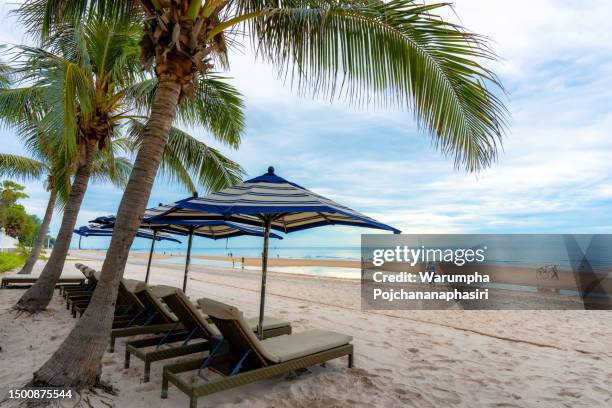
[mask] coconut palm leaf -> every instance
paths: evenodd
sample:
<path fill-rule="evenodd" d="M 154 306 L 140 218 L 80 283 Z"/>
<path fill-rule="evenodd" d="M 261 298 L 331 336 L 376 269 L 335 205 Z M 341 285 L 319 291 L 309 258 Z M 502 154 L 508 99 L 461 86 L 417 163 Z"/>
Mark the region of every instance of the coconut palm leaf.
<path fill-rule="evenodd" d="M 50 170 L 46 164 L 40 161 L 23 156 L 11 154 L 0 153 L 0 176 L 15 179 L 26 180 L 38 180 L 47 175 Z"/>
<path fill-rule="evenodd" d="M 215 139 L 235 149 L 239 146 L 242 132 L 244 131 L 245 121 L 243 110 L 244 106 L 241 93 L 233 86 L 227 82 L 228 78 L 212 73 L 208 73 L 198 81 L 198 88 L 193 99 L 186 99 L 180 106 L 177 114 L 179 121 L 187 124 L 201 126 L 207 130 Z M 157 78 L 151 78 L 133 84 L 125 89 L 126 94 L 146 117 L 147 116 L 157 87 Z"/>
<path fill-rule="evenodd" d="M 325 98 L 345 98 L 356 104 L 371 104 L 406 107 L 413 115 L 420 127 L 431 135 L 434 144 L 446 155 L 453 156 L 456 166 L 475 171 L 488 166 L 496 159 L 507 124 L 508 113 L 501 99 L 504 88 L 492 71 L 485 66 L 485 61 L 497 59 L 486 38 L 441 18 L 436 13 L 448 7 L 448 3 L 425 4 L 416 0 L 367 1 L 361 0 L 232 0 L 223 2 L 193 0 L 180 3 L 186 19 L 210 18 L 218 22 L 207 34 L 209 51 L 218 62 L 227 60 L 227 44 L 240 41 L 246 31 L 257 54 L 277 67 L 279 74 L 291 82 L 299 92 Z M 62 16 L 82 16 L 88 10 L 97 10 L 105 5 L 101 1 L 49 0 L 30 0 L 29 8 L 40 2 L 38 16 L 48 28 Z M 141 9 L 153 17 L 174 6 L 159 1 L 143 0 Z M 131 6 L 113 9 L 118 13 Z"/>
<path fill-rule="evenodd" d="M 92 173 L 91 177 L 93 182 L 107 182 L 111 183 L 119 188 L 125 188 L 132 170 L 132 161 L 125 157 L 116 157 L 112 154 L 109 154 L 107 150 L 103 150 L 95 157 L 92 167 Z"/>
<path fill-rule="evenodd" d="M 10 66 L 3 61 L 0 61 L 0 89 L 8 87 L 11 83 L 11 70 Z M 4 50 L 7 46 L 4 44 L 0 44 L 0 51 L 5 52 Z"/>
<path fill-rule="evenodd" d="M 177 182 L 190 191 L 196 191 L 198 186 L 202 187 L 206 192 L 218 190 L 227 186 L 233 185 L 241 181 L 244 172 L 240 165 L 234 162 L 215 149 L 176 127 L 172 127 L 169 136 L 169 140 L 164 152 L 160 169 L 160 175 L 170 181 Z M 132 119 L 127 123 L 129 137 L 135 141 L 132 150 L 136 152 L 144 141 L 145 121 L 137 119 Z"/>
<path fill-rule="evenodd" d="M 506 122 L 507 112 L 497 94 L 488 88 L 503 89 L 493 72 L 481 65 L 481 61 L 496 59 L 485 38 L 443 20 L 434 13 L 448 4 L 444 3 L 426 5 L 412 0 L 394 0 L 389 2 L 315 1 L 292 0 L 285 2 L 261 0 L 237 2 L 237 16 L 208 33 L 209 37 L 230 28 L 245 25 L 252 34 L 252 43 L 259 55 L 276 66 L 280 74 L 290 79 L 300 91 L 328 97 L 345 97 L 357 104 L 372 103 L 384 106 L 395 105 L 410 108 L 419 124 L 433 136 L 434 143 L 443 153 L 454 155 L 456 165 L 475 170 L 488 166 L 495 159 Z"/>

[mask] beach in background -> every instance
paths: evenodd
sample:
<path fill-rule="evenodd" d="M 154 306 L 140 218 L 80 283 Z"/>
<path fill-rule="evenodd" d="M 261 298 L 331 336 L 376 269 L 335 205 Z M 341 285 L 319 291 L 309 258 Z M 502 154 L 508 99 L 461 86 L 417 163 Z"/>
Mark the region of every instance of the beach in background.
<path fill-rule="evenodd" d="M 275 256 L 269 256 L 268 267 L 272 271 L 281 273 L 360 280 L 362 263 L 359 258 L 362 249 L 347 247 L 335 253 L 336 248 L 296 248 L 285 248 L 285 255 L 291 254 L 295 257 L 280 257 L 281 251 Z M 489 275 L 492 283 L 489 287 L 519 291 L 561 291 L 562 296 L 578 296 L 579 288 L 574 274 L 568 266 L 558 269 L 558 279 L 539 275 L 538 268 L 552 261 L 544 259 L 541 264 L 532 265 L 503 263 L 497 264 L 482 264 L 475 268 L 467 269 L 470 273 L 476 270 L 481 273 Z M 232 258 L 220 250 L 194 250 L 191 261 L 192 267 L 197 267 L 229 269 L 245 270 L 260 271 L 262 257 L 254 254 L 255 248 L 236 248 L 228 250 L 233 253 Z M 154 264 L 185 265 L 185 252 L 161 250 L 154 254 Z M 424 271 L 424 264 L 410 269 L 405 263 L 387 263 L 383 269 L 397 272 Z M 103 259 L 106 252 L 101 250 L 71 250 L 72 256 L 82 256 Z M 149 253 L 137 250 L 130 253 L 131 259 L 146 263 Z M 612 277 L 603 277 L 600 288 L 608 293 L 612 293 Z M 438 273 L 460 273 L 460 268 L 446 265 L 438 269 Z M 372 267 L 366 262 L 365 266 Z"/>

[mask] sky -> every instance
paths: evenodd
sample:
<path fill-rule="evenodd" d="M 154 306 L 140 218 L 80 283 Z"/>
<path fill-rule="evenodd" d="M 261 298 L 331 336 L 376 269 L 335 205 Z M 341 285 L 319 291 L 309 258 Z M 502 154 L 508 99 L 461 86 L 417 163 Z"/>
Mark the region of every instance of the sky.
<path fill-rule="evenodd" d="M 454 168 L 452 159 L 443 156 L 433 147 L 431 137 L 416 129 L 412 113 L 403 110 L 366 107 L 357 109 L 342 101 L 313 100 L 293 94 L 289 85 L 278 79 L 270 66 L 255 60 L 248 47 L 230 55 L 231 70 L 225 74 L 243 94 L 246 106 L 246 129 L 240 149 L 236 151 L 217 145 L 202 129 L 188 129 L 202 140 L 220 149 L 243 166 L 250 178 L 260 175 L 272 164 L 278 175 L 409 233 L 612 233 L 612 136 L 612 90 L 608 81 L 612 75 L 612 31 L 608 19 L 612 12 L 612 2 L 605 0 L 572 1 L 560 0 L 455 0 L 453 9 L 446 16 L 459 22 L 471 30 L 489 37 L 500 60 L 489 65 L 500 77 L 508 93 L 504 100 L 511 114 L 510 124 L 499 159 L 492 167 L 475 175 Z M 361 229 L 337 226 L 295 233 L 287 236 L 279 246 L 359 246 Z M 116 212 L 121 192 L 110 185 L 91 184 L 82 206 L 78 226 L 97 216 Z M 8 13 L 15 0 L 0 0 L 0 43 L 17 43 L 27 41 L 22 30 Z M 186 197 L 189 193 L 159 179 L 151 195 L 150 204 L 167 203 Z M 42 216 L 48 196 L 41 183 L 27 182 L 29 198 L 24 204 L 28 211 Z M 1 152 L 24 153 L 19 140 L 10 130 L 0 128 Z M 229 243 L 235 247 L 261 245 L 258 238 L 236 238 Z M 83 240 L 85 247 L 103 247 L 109 241 L 102 238 Z M 195 245 L 203 247 L 227 245 L 197 238 Z M 57 233 L 61 214 L 56 214 L 51 229 Z M 146 247 L 147 243 L 137 239 L 133 247 Z"/>

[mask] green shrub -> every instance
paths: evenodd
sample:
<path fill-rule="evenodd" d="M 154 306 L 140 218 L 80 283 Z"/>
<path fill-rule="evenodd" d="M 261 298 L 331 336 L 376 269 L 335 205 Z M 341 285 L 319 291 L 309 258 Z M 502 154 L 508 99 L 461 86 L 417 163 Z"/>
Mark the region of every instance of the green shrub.
<path fill-rule="evenodd" d="M 26 258 L 18 253 L 0 253 L 0 273 L 8 271 L 14 268 L 22 266 L 25 262 Z"/>

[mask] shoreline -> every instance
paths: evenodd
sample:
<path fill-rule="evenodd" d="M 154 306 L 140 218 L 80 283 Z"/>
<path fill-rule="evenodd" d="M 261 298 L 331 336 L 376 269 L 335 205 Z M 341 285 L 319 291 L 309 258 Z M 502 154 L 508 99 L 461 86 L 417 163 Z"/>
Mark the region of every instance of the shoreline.
<path fill-rule="evenodd" d="M 282 274 L 292 276 L 312 276 L 357 281 L 361 281 L 361 262 L 354 260 L 279 258 L 278 258 L 269 258 L 268 263 L 270 273 Z M 520 266 L 504 266 L 481 265 L 478 269 L 479 273 L 489 275 L 492 283 L 507 285 L 525 286 L 543 290 L 579 291 L 574 273 L 565 269 L 559 269 L 559 279 L 542 279 L 537 277 L 536 268 Z M 256 268 L 261 266 L 261 258 L 251 257 L 245 257 L 245 269 L 241 269 L 241 258 L 234 257 L 235 267 L 231 268 L 232 258 L 227 256 L 207 255 L 193 255 L 192 259 L 217 262 L 225 262 L 229 265 L 211 265 L 192 263 L 191 270 L 212 269 L 255 272 Z M 398 263 L 386 265 L 385 270 L 392 272 L 418 272 L 419 268 L 424 271 L 424 266 L 418 264 L 414 267 Z M 93 259 L 104 259 L 106 251 L 100 250 L 70 250 L 73 256 L 93 257 Z M 184 254 L 154 254 L 153 265 L 161 266 L 156 261 L 184 257 Z M 129 259 L 142 261 L 146 264 L 149 254 L 131 251 Z M 603 278 L 600 283 L 605 293 L 612 293 L 612 278 Z M 323 268 L 318 273 L 309 273 L 299 269 L 301 267 Z M 453 267 L 444 266 L 439 272 L 443 274 L 447 272 L 460 273 Z M 182 262 L 162 262 L 162 264 L 171 267 L 175 265 L 181 266 Z M 326 274 L 324 268 L 330 268 L 334 273 Z M 275 270 L 274 267 L 285 268 L 285 270 Z M 341 268 L 348 268 L 343 272 Z M 296 269 L 288 271 L 291 267 Z M 352 276 L 355 272 L 358 276 Z"/>

